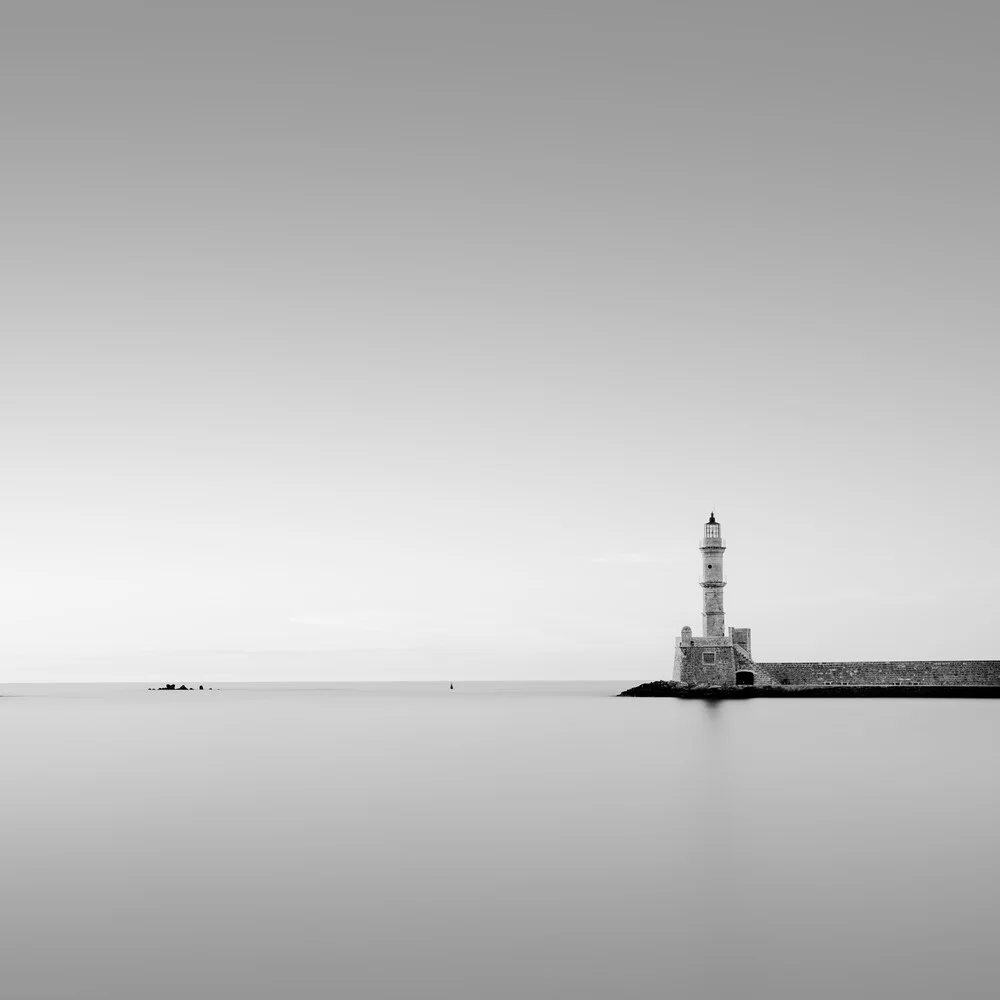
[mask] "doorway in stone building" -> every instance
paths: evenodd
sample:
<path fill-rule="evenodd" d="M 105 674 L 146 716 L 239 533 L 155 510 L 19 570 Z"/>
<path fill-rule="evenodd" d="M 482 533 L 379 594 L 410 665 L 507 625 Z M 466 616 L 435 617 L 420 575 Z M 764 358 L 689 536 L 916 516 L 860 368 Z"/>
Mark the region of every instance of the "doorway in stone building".
<path fill-rule="evenodd" d="M 745 670 L 737 670 L 735 679 L 737 686 L 753 686 L 755 683 L 755 677 L 753 671 L 743 669 Z"/>

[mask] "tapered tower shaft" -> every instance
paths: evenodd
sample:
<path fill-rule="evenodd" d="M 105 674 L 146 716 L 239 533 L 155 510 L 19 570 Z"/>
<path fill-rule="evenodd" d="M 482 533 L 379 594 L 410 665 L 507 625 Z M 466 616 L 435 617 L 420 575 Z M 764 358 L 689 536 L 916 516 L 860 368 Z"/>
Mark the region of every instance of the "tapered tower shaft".
<path fill-rule="evenodd" d="M 709 520 L 705 525 L 704 535 L 700 546 L 703 560 L 703 568 L 701 584 L 703 591 L 703 636 L 708 637 L 723 637 L 725 633 L 723 591 L 726 583 L 723 571 L 723 558 L 725 547 L 721 534 L 721 527 L 712 513 Z"/>

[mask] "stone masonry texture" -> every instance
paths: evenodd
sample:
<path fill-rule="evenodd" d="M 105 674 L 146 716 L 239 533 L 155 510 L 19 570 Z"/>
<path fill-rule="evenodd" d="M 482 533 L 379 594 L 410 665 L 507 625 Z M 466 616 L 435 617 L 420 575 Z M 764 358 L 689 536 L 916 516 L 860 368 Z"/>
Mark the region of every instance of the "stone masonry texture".
<path fill-rule="evenodd" d="M 1000 686 L 1000 661 L 988 660 L 967 661 L 872 661 L 850 662 L 762 662 L 755 664 L 759 674 L 778 684 L 803 685 L 858 686 L 922 685 L 931 686 Z"/>

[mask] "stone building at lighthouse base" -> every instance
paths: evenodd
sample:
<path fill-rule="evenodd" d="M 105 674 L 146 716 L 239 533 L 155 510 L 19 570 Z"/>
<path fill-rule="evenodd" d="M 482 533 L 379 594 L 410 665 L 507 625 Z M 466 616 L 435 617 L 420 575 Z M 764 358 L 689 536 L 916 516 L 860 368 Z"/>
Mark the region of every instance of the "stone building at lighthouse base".
<path fill-rule="evenodd" d="M 686 626 L 676 640 L 673 673 L 673 679 L 691 684 L 716 685 L 727 687 L 755 683 L 757 673 L 751 656 L 749 628 L 729 628 L 726 635 L 717 637 L 694 637 L 691 628 Z"/>

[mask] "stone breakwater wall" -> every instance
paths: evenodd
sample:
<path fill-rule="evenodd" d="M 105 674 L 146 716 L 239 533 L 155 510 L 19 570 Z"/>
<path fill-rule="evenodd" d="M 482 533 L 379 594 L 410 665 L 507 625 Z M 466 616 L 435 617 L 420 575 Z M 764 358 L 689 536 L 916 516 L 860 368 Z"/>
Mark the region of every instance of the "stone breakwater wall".
<path fill-rule="evenodd" d="M 897 661 L 757 663 L 758 683 L 768 680 L 778 684 L 848 686 L 976 686 L 983 687 L 1000 686 L 1000 661 L 976 660 L 972 661 Z"/>

